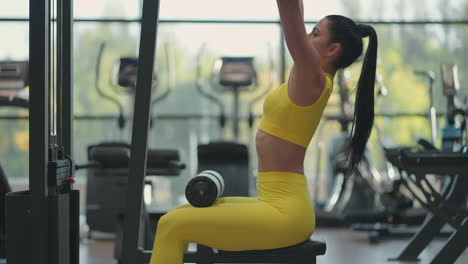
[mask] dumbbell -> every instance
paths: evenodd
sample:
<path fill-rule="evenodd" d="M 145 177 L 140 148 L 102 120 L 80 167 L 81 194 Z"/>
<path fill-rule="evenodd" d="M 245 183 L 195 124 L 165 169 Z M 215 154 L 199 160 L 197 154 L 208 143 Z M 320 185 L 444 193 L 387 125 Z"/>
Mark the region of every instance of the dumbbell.
<path fill-rule="evenodd" d="M 223 194 L 224 188 L 224 181 L 222 177 L 218 172 L 210 170 L 206 170 L 198 174 L 189 181 L 186 187 L 185 192 L 186 197 L 188 201 L 192 206 L 197 207 L 206 207 L 210 206 L 215 203 L 218 198 Z"/>

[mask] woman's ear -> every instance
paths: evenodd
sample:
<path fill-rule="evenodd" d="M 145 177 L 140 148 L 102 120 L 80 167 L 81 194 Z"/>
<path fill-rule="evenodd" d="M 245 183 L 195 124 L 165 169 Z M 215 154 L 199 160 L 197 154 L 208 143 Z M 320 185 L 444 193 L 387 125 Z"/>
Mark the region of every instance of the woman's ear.
<path fill-rule="evenodd" d="M 333 43 L 329 46 L 327 54 L 330 57 L 335 57 L 339 55 L 341 51 L 342 46 L 341 43 Z"/>

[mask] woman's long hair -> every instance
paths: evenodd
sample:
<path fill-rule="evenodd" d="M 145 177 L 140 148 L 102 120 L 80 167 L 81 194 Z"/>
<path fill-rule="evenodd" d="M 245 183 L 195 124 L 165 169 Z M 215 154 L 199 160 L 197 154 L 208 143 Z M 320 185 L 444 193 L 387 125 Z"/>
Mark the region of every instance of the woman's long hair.
<path fill-rule="evenodd" d="M 330 41 L 341 44 L 341 51 L 340 55 L 335 62 L 335 66 L 337 69 L 349 67 L 362 53 L 363 49 L 363 43 L 362 38 L 369 37 L 369 41 L 366 53 L 363 62 L 361 74 L 357 85 L 353 123 L 348 143 L 345 149 L 345 153 L 347 161 L 347 167 L 348 171 L 353 171 L 361 160 L 365 151 L 367 142 L 370 136 L 372 130 L 374 118 L 374 91 L 376 71 L 378 41 L 376 32 L 373 27 L 369 25 L 357 24 L 349 18 L 338 15 L 331 15 L 326 17 L 329 22 L 329 29 L 332 36 Z"/>

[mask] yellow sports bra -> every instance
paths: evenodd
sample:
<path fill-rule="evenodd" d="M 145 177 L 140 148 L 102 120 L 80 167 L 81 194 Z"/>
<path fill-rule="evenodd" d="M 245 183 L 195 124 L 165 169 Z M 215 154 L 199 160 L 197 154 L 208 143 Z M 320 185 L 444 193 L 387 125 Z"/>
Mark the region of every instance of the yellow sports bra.
<path fill-rule="evenodd" d="M 333 79 L 330 74 L 326 74 L 326 84 L 318 100 L 311 105 L 303 106 L 297 105 L 289 98 L 288 91 L 288 82 L 284 83 L 272 92 L 266 99 L 263 106 L 263 118 L 260 124 L 259 129 L 267 133 L 304 147 L 307 148 L 317 128 L 323 113 L 323 111 L 333 90 Z"/>

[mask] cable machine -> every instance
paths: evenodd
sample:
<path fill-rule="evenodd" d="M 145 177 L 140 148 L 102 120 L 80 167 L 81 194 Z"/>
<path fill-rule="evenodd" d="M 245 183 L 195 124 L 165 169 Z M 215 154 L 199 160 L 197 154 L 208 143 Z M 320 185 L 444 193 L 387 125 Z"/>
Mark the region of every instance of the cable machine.
<path fill-rule="evenodd" d="M 73 126 L 73 103 L 72 34 L 72 13 L 73 1 L 55 0 L 30 0 L 29 46 L 30 64 L 29 149 L 29 190 L 8 193 L 6 197 L 7 230 L 6 253 L 7 263 L 14 264 L 36 263 L 41 264 L 79 264 L 79 191 L 73 189 L 74 175 L 72 136 Z"/>

